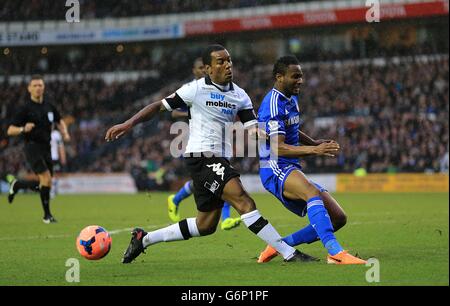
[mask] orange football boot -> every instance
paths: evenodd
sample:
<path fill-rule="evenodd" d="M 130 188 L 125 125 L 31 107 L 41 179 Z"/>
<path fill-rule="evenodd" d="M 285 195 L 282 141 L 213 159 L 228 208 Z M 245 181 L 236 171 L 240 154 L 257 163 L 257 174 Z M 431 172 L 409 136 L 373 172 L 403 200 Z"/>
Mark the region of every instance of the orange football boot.
<path fill-rule="evenodd" d="M 272 246 L 268 245 L 265 249 L 260 255 L 257 262 L 260 263 L 264 263 L 268 262 L 278 255 L 278 252 Z"/>
<path fill-rule="evenodd" d="M 350 265 L 360 264 L 364 264 L 368 263 L 364 260 L 354 256 L 348 253 L 348 251 L 344 250 L 333 256 L 328 254 L 327 259 L 327 263 L 329 264 Z"/>

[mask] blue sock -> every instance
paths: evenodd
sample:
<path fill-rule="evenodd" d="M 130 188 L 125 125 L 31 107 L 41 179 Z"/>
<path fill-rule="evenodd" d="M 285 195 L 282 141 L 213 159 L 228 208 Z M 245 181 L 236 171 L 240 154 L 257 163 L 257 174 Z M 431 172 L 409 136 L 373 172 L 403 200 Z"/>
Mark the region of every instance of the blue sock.
<path fill-rule="evenodd" d="M 343 250 L 339 243 L 334 235 L 334 230 L 329 216 L 327 211 L 324 206 L 322 199 L 319 197 L 312 197 L 307 202 L 307 211 L 310 222 L 316 231 L 320 239 L 330 255 L 335 255 Z"/>
<path fill-rule="evenodd" d="M 189 181 L 185 183 L 185 184 L 177 193 L 174 198 L 173 201 L 177 207 L 179 205 L 181 201 L 188 197 L 192 194 L 191 183 L 191 181 Z"/>
<path fill-rule="evenodd" d="M 311 224 L 310 224 L 298 231 L 282 239 L 286 243 L 291 246 L 295 246 L 306 243 L 311 243 L 318 240 L 319 239 L 316 231 L 312 226 Z"/>
<path fill-rule="evenodd" d="M 230 204 L 226 202 L 225 202 L 223 207 L 222 210 L 222 221 L 223 221 L 228 218 L 230 217 Z"/>

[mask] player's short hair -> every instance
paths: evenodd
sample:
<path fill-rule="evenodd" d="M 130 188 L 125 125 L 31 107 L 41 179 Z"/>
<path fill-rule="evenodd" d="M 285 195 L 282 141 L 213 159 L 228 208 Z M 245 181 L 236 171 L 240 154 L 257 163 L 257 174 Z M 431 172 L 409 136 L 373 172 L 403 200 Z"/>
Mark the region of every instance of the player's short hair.
<path fill-rule="evenodd" d="M 211 53 L 216 51 L 227 50 L 222 45 L 218 44 L 212 44 L 214 45 L 209 45 L 209 46 L 205 48 L 202 54 L 202 58 L 204 66 L 205 65 L 211 65 L 212 58 L 211 57 Z"/>
<path fill-rule="evenodd" d="M 282 57 L 278 59 L 274 65 L 273 70 L 273 77 L 275 78 L 277 74 L 280 74 L 285 75 L 288 69 L 289 65 L 300 65 L 300 63 L 297 58 L 293 55 L 288 55 Z"/>
<path fill-rule="evenodd" d="M 35 74 L 31 76 L 30 82 L 31 84 L 31 81 L 36 80 L 44 80 L 44 77 L 42 75 L 38 74 Z"/>

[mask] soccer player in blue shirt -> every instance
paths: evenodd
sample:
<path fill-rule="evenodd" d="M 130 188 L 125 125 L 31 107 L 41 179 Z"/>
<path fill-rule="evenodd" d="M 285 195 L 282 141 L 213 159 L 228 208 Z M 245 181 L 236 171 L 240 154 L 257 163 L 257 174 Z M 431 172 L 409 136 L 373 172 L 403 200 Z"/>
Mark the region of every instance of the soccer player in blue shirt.
<path fill-rule="evenodd" d="M 303 80 L 303 73 L 297 58 L 293 56 L 283 56 L 274 64 L 273 74 L 275 81 L 274 88 L 265 96 L 259 109 L 259 117 L 260 127 L 264 126 L 268 137 L 266 141 L 260 144 L 260 178 L 265 188 L 281 201 L 286 208 L 301 217 L 308 215 L 310 224 L 304 228 L 282 239 L 288 244 L 294 246 L 306 243 L 311 243 L 320 239 L 328 252 L 327 262 L 334 264 L 365 264 L 366 261 L 351 255 L 341 247 L 341 246 L 333 233 L 346 224 L 346 215 L 334 198 L 321 186 L 309 180 L 303 173 L 298 159 L 313 155 L 334 157 L 340 148 L 337 142 L 330 140 L 315 140 L 300 130 L 300 113 L 298 103 L 298 96 Z M 268 262 L 278 254 L 269 244 L 257 259 L 259 263 Z"/>
<path fill-rule="evenodd" d="M 190 180 L 184 184 L 182 188 L 175 194 L 170 195 L 167 200 L 168 208 L 168 215 L 172 222 L 179 222 L 181 218 L 179 210 L 179 206 L 183 200 L 187 198 L 192 195 L 194 190 L 193 182 L 194 181 Z M 222 209 L 221 220 L 222 218 L 221 227 L 222 230 L 229 230 L 238 226 L 241 221 L 240 217 L 234 218 L 231 217 L 230 208 L 230 203 L 225 202 Z M 200 79 L 205 77 L 205 68 L 201 56 L 193 62 L 192 72 L 196 80 Z M 188 107 L 184 106 L 178 109 L 177 109 L 172 112 L 172 118 L 177 119 L 189 118 Z"/>

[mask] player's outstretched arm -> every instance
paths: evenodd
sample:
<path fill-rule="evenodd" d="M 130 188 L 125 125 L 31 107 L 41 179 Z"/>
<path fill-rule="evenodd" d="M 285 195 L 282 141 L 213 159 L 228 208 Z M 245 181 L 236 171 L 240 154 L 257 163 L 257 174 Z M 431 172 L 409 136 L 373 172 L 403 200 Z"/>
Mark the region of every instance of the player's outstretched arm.
<path fill-rule="evenodd" d="M 285 135 L 277 135 L 270 138 L 271 146 L 271 150 L 278 150 L 271 153 L 275 154 L 279 156 L 290 157 L 298 158 L 313 155 L 334 157 L 340 148 L 339 144 L 333 141 L 321 143 L 320 145 L 306 146 L 296 146 L 290 145 L 285 143 Z"/>
<path fill-rule="evenodd" d="M 317 146 L 325 142 L 333 142 L 333 140 L 325 139 L 320 139 L 316 140 L 311 137 L 302 131 L 299 131 L 300 139 L 300 143 L 305 145 L 312 146 Z"/>
<path fill-rule="evenodd" d="M 172 118 L 176 119 L 183 118 L 188 118 L 188 113 L 187 111 L 173 110 L 172 113 Z"/>
<path fill-rule="evenodd" d="M 136 125 L 142 122 L 147 121 L 154 117 L 156 113 L 166 110 L 162 102 L 163 101 L 159 101 L 151 104 L 145 107 L 132 117 L 123 123 L 114 126 L 109 129 L 106 134 L 105 140 L 110 141 L 116 140 L 122 136 L 130 130 Z"/>

